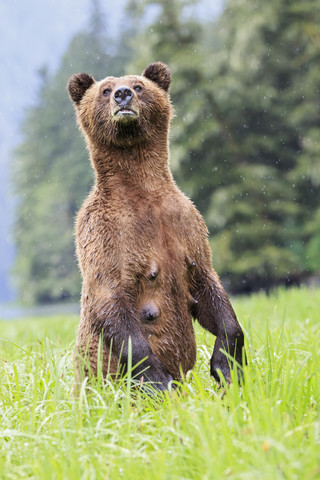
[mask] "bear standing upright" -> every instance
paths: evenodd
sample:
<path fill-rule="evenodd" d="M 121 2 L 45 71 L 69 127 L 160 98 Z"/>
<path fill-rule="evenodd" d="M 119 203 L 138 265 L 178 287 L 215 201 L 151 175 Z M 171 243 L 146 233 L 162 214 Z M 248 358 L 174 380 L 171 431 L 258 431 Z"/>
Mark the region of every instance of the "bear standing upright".
<path fill-rule="evenodd" d="M 78 122 L 85 136 L 96 178 L 95 185 L 78 214 L 76 225 L 76 249 L 82 276 L 81 318 L 77 338 L 77 376 L 97 374 L 99 339 L 102 334 L 102 374 L 116 373 L 118 367 L 136 366 L 132 375 L 139 380 L 152 382 L 158 390 L 165 390 L 171 380 L 179 378 L 194 366 L 196 358 L 196 347 L 192 321 L 192 317 L 217 337 L 211 360 L 211 374 L 219 381 L 219 370 L 228 381 L 233 358 L 242 365 L 244 337 L 227 295 L 211 265 L 211 254 L 207 238 L 207 228 L 201 216 L 192 203 L 176 186 L 169 167 L 168 135 L 172 109 L 168 92 L 171 80 L 170 71 L 164 63 L 157 62 L 148 66 L 141 76 L 108 77 L 98 82 L 88 74 L 81 73 L 71 76 L 68 85 L 69 94 L 74 103 Z M 79 358 L 85 359 L 82 367 Z M 133 355 L 129 363 L 130 350 Z"/>

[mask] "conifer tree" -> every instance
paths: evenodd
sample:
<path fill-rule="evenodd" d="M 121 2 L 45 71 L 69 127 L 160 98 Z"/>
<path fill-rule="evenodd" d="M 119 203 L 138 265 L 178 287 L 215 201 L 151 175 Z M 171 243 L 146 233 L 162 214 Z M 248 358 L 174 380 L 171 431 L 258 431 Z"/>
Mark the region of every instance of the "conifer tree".
<path fill-rule="evenodd" d="M 315 156 L 308 151 L 309 146 L 320 151 L 313 133 L 319 121 L 319 110 L 315 108 L 320 84 L 315 81 L 316 59 L 320 52 L 320 43 L 312 41 L 318 20 L 315 2 L 300 3 L 293 0 L 282 2 L 252 2 L 245 0 L 240 3 L 230 0 L 220 23 L 223 42 L 226 48 L 216 63 L 218 68 L 214 75 L 213 88 L 229 139 L 223 142 L 219 157 L 230 155 L 232 177 L 228 183 L 212 192 L 207 218 L 215 234 L 213 239 L 218 255 L 222 260 L 221 268 L 231 277 L 236 289 L 241 289 L 241 284 L 248 289 L 271 286 L 284 281 L 300 281 L 307 274 L 308 262 L 308 248 L 310 259 L 318 241 L 315 226 L 310 223 L 319 208 L 320 200 L 319 182 L 308 174 L 311 165 L 315 166 Z M 317 269 L 317 264 L 313 263 L 310 268 Z M 224 97 L 224 102 L 219 101 L 219 95 Z"/>
<path fill-rule="evenodd" d="M 76 129 L 73 106 L 67 96 L 66 85 L 71 74 L 84 71 L 100 79 L 105 77 L 109 70 L 113 74 L 122 74 L 123 65 L 119 64 L 117 52 L 119 47 L 106 38 L 98 2 L 95 0 L 88 29 L 75 35 L 63 57 L 56 74 L 49 75 L 43 70 L 42 86 L 39 92 L 37 103 L 27 111 L 22 127 L 23 141 L 16 151 L 13 172 L 13 178 L 19 202 L 15 230 L 17 252 L 15 275 L 21 298 L 28 302 L 48 302 L 69 299 L 77 299 L 80 291 L 80 278 L 74 252 L 73 232 L 75 215 L 93 183 L 93 176 L 83 138 Z"/>
<path fill-rule="evenodd" d="M 317 0 L 299 1 L 228 0 L 221 18 L 200 21 L 197 10 L 202 0 L 131 0 L 121 37 L 116 42 L 106 41 L 98 2 L 94 0 L 90 28 L 74 37 L 55 75 L 49 75 L 43 70 L 43 80 L 36 105 L 27 112 L 23 127 L 23 141 L 17 151 L 14 168 L 14 180 L 20 200 L 16 228 L 17 254 L 16 275 L 22 296 L 31 301 L 53 301 L 78 295 L 80 286 L 72 238 L 74 216 L 93 181 L 84 142 L 76 130 L 73 110 L 65 90 L 67 79 L 74 72 L 85 71 L 100 79 L 109 74 L 140 73 L 149 63 L 159 60 L 168 63 L 173 74 L 171 95 L 175 110 L 171 138 L 171 163 L 176 180 L 204 215 L 210 231 L 215 268 L 233 292 L 270 287 L 284 281 L 300 281 L 310 274 L 317 274 L 320 270 L 320 176 L 319 97 L 320 85 L 319 74 L 320 40 L 318 26 L 320 21 Z"/>
<path fill-rule="evenodd" d="M 185 11 L 190 2 L 160 0 L 156 2 L 144 2 L 158 7 L 158 17 L 147 27 L 141 59 L 145 63 L 145 58 L 166 60 L 173 70 L 172 97 L 176 112 L 172 135 L 174 143 L 172 162 L 179 185 L 189 194 L 205 217 L 211 234 L 214 263 L 222 277 L 228 278 L 232 291 L 242 291 L 269 287 L 283 281 L 300 281 L 307 273 L 307 269 L 314 271 L 320 268 L 318 249 L 320 244 L 319 227 L 319 177 L 317 156 L 319 152 L 318 132 L 319 112 L 316 107 L 319 90 L 316 61 L 319 56 L 318 15 L 315 0 L 302 4 L 295 0 L 262 2 L 228 0 L 223 16 L 214 23 L 205 22 L 200 26 L 195 19 L 186 18 Z"/>

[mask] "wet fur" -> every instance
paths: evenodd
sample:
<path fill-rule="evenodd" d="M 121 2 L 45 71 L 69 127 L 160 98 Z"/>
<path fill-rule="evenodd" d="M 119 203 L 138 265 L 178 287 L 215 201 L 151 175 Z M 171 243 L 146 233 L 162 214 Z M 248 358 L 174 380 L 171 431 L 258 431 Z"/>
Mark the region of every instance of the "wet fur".
<path fill-rule="evenodd" d="M 68 86 L 70 97 L 74 102 L 79 124 L 85 135 L 96 177 L 95 186 L 79 212 L 76 224 L 76 238 L 77 254 L 83 280 L 81 304 L 81 319 L 78 332 L 77 345 L 79 357 L 77 363 L 78 379 L 84 375 L 97 374 L 97 356 L 99 337 L 103 333 L 103 375 L 116 372 L 119 361 L 125 367 L 128 361 L 128 340 L 130 336 L 132 347 L 132 365 L 142 362 L 135 372 L 137 376 L 155 382 L 160 390 L 166 389 L 171 379 L 178 379 L 195 365 L 196 347 L 192 322 L 192 314 L 202 326 L 217 336 L 211 364 L 211 373 L 218 380 L 217 368 L 228 378 L 230 374 L 229 363 L 220 348 L 227 349 L 241 365 L 242 357 L 243 335 L 227 295 L 211 265 L 211 254 L 207 238 L 207 228 L 201 216 L 192 203 L 176 186 L 169 168 L 168 133 L 172 110 L 168 92 L 171 76 L 167 66 L 159 62 L 149 66 L 141 76 L 108 77 L 100 82 L 85 74 L 73 75 Z M 138 118 L 133 121 L 119 121 L 115 115 L 116 104 L 113 95 L 117 88 L 124 85 L 134 92 L 130 105 L 139 110 Z M 107 97 L 102 93 L 108 87 L 112 93 Z M 143 87 L 141 93 L 134 90 L 136 85 Z M 83 369 L 79 358 L 87 359 Z M 113 354 L 109 360 L 110 346 Z"/>

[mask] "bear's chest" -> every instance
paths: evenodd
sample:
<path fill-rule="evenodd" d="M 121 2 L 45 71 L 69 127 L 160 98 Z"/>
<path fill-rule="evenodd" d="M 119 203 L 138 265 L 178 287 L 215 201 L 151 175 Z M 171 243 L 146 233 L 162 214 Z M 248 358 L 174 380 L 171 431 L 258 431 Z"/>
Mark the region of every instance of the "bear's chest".
<path fill-rule="evenodd" d="M 191 255 L 189 246 L 188 233 L 190 227 L 187 213 L 179 203 L 178 199 L 168 195 L 156 198 L 134 198 L 115 195 L 110 202 L 93 201 L 82 213 L 78 223 L 78 253 L 80 264 L 89 264 L 96 269 L 102 272 L 104 277 L 108 272 L 113 272 L 114 277 L 125 278 L 143 278 L 148 275 L 149 270 L 155 266 L 157 270 L 161 271 L 161 278 L 165 284 L 170 278 L 178 282 L 186 277 L 186 256 Z"/>
<path fill-rule="evenodd" d="M 127 247 L 133 251 L 136 249 L 140 252 L 149 252 L 153 250 L 171 257 L 176 257 L 184 246 L 185 242 L 186 221 L 184 221 L 182 212 L 177 203 L 172 199 L 169 198 L 164 200 L 160 199 L 157 201 L 144 200 L 137 204 L 127 205 L 126 212 L 121 218 L 118 218 L 118 227 L 121 237 L 121 243 L 123 248 Z"/>
<path fill-rule="evenodd" d="M 105 246 L 105 251 L 108 256 L 109 247 L 118 252 L 118 256 L 125 261 L 123 265 L 136 275 L 145 274 L 145 270 L 153 263 L 157 264 L 163 275 L 168 276 L 184 275 L 185 270 L 187 222 L 183 210 L 175 199 L 168 196 L 164 198 L 142 198 L 134 202 L 131 198 L 123 199 L 121 213 L 119 215 L 119 205 L 111 206 L 106 212 L 105 220 L 109 226 L 104 229 L 109 231 L 108 242 Z"/>

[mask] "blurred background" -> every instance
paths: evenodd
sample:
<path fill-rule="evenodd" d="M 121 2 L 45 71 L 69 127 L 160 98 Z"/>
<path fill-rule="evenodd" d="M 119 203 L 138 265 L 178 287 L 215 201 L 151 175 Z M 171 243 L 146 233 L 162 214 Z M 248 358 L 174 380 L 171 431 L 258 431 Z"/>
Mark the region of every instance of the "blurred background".
<path fill-rule="evenodd" d="M 204 216 L 209 229 L 214 265 L 229 293 L 248 293 L 281 285 L 320 283 L 320 4 L 319 0 L 164 0 L 158 1 L 110 0 L 43 0 L 13 1 L 0 0 L 1 55 L 0 166 L 0 304 L 50 304 L 79 302 L 80 278 L 74 252 L 73 226 L 75 215 L 93 183 L 93 177 L 83 139 L 76 127 L 73 108 L 66 91 L 67 80 L 73 73 L 86 72 L 98 79 L 130 73 L 140 73 L 150 62 L 161 60 L 168 64 L 173 74 L 171 94 L 176 114 L 171 129 L 171 166 L 177 183 L 191 198 Z"/>

